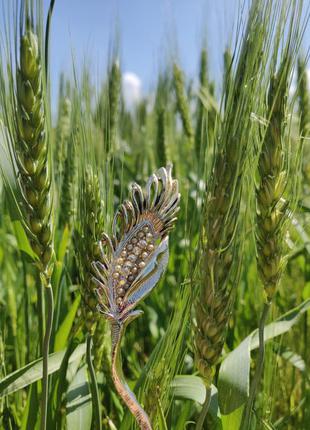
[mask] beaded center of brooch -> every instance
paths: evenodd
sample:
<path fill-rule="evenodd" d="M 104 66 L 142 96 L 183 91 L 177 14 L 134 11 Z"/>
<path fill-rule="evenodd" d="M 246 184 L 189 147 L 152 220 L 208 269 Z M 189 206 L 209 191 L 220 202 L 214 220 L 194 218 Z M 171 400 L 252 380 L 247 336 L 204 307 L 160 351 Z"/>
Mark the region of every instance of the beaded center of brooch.
<path fill-rule="evenodd" d="M 116 254 L 116 260 L 112 267 L 113 290 L 116 292 L 116 304 L 121 308 L 123 304 L 123 299 L 127 291 L 142 269 L 146 266 L 146 262 L 155 249 L 156 236 L 150 225 L 144 225 L 125 241 L 120 250 Z"/>

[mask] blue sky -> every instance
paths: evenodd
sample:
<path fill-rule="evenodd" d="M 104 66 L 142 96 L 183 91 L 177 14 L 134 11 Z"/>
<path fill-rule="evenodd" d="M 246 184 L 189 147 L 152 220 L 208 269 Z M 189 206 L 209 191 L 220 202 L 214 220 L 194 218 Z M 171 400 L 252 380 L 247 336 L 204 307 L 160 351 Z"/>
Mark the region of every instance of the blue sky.
<path fill-rule="evenodd" d="M 211 78 L 220 83 L 224 48 L 229 44 L 233 44 L 232 39 L 240 5 L 244 1 L 249 4 L 249 0 L 56 0 L 51 30 L 50 49 L 50 58 L 53 110 L 54 111 L 60 73 L 72 74 L 73 60 L 79 70 L 86 61 L 98 89 L 106 73 L 109 56 L 113 40 L 119 34 L 121 67 L 124 75 L 124 88 L 128 90 L 131 98 L 145 94 L 155 86 L 158 72 L 173 56 L 177 58 L 187 77 L 197 79 L 199 56 L 202 45 L 208 48 Z M 307 27 L 304 43 L 305 49 L 310 46 L 310 25 Z M 15 4 L 15 0 L 0 0 L 0 9 Z M 50 0 L 43 0 L 46 10 Z M 309 0 L 304 3 L 310 7 Z"/>
<path fill-rule="evenodd" d="M 210 54 L 211 72 L 214 77 L 220 73 L 223 49 L 231 38 L 233 25 L 238 10 L 239 0 L 86 0 L 56 0 L 52 25 L 50 59 L 53 94 L 57 89 L 57 80 L 61 70 L 70 73 L 72 66 L 72 54 L 78 67 L 87 61 L 92 71 L 92 77 L 99 83 L 106 71 L 111 44 L 116 34 L 120 34 L 120 56 L 123 73 L 138 77 L 141 82 L 142 90 L 145 94 L 155 84 L 158 71 L 171 55 L 176 55 L 187 75 L 192 77 L 196 75 L 198 67 L 199 52 L 203 44 L 207 46 Z"/>

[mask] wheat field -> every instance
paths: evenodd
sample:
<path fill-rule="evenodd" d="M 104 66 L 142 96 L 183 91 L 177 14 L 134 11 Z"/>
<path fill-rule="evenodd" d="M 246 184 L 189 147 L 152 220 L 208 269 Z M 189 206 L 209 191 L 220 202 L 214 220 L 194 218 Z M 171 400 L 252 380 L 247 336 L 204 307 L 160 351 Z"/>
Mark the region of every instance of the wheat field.
<path fill-rule="evenodd" d="M 28 0 L 2 1 L 4 27 L 0 28 L 0 428 L 6 430 L 92 430 L 181 430 L 185 429 L 208 430 L 308 430 L 310 425 L 310 245 L 310 102 L 307 76 L 309 49 L 304 40 L 310 14 L 309 2 L 300 0 L 260 0 L 242 1 L 231 44 L 221 54 L 224 73 L 215 82 L 209 75 L 210 52 L 202 42 L 195 87 L 173 49 L 155 78 L 156 88 L 132 106 L 127 106 L 122 80 L 121 43 L 116 40 L 108 56 L 107 74 L 98 80 L 91 68 L 72 59 L 72 74 L 61 73 L 56 84 L 50 77 L 54 59 L 49 50 L 49 38 L 57 1 Z M 51 85 L 58 85 L 56 116 L 52 112 Z"/>

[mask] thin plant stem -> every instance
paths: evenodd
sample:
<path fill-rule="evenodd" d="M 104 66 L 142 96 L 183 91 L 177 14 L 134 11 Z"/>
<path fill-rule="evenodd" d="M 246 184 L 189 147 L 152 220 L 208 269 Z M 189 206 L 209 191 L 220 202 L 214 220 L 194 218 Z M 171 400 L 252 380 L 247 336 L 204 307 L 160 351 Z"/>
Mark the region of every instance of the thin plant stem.
<path fill-rule="evenodd" d="M 39 271 L 36 275 L 37 281 L 37 308 L 38 322 L 39 344 L 39 355 L 42 355 L 43 351 L 43 345 L 44 341 L 43 337 L 45 321 L 44 301 L 43 292 L 43 287 L 41 281 L 40 282 Z"/>
<path fill-rule="evenodd" d="M 92 340 L 92 336 L 88 335 L 87 339 L 86 348 L 86 358 L 88 369 L 90 375 L 91 383 L 90 385 L 92 397 L 93 413 L 93 419 L 92 419 L 94 427 L 93 426 L 94 430 L 102 430 L 101 420 L 100 405 L 100 400 L 98 387 L 97 383 L 95 370 L 93 364 L 91 353 L 93 341 Z"/>
<path fill-rule="evenodd" d="M 50 27 L 53 11 L 54 6 L 55 4 L 55 0 L 51 0 L 48 12 L 47 22 L 46 26 L 45 39 L 45 75 L 46 81 L 47 83 L 48 75 L 48 70 L 49 52 L 49 41 L 50 31 Z"/>
<path fill-rule="evenodd" d="M 162 406 L 159 396 L 156 396 L 157 400 L 158 407 L 161 420 L 161 425 L 163 430 L 168 430 L 167 424 L 164 412 Z"/>
<path fill-rule="evenodd" d="M 51 286 L 49 279 L 44 288 L 46 298 L 47 316 L 46 327 L 43 344 L 43 369 L 42 390 L 41 413 L 41 423 L 40 430 L 46 430 L 47 415 L 48 397 L 48 361 L 50 340 L 52 329 L 53 322 L 54 302 L 52 286 Z"/>
<path fill-rule="evenodd" d="M 264 305 L 259 324 L 258 332 L 259 336 L 259 349 L 256 369 L 253 380 L 251 385 L 250 390 L 249 398 L 244 411 L 242 422 L 241 429 L 245 430 L 249 429 L 252 408 L 254 403 L 257 391 L 261 378 L 263 370 L 265 351 L 264 338 L 264 334 L 265 324 L 269 311 L 271 303 L 272 302 L 268 301 Z"/>
<path fill-rule="evenodd" d="M 54 287 L 54 293 L 55 307 L 54 312 L 53 329 L 51 341 L 51 345 L 54 345 L 56 332 L 59 325 L 60 312 L 61 306 L 61 296 L 63 293 L 63 286 L 62 281 L 64 276 L 64 272 L 63 272 L 60 277 L 59 281 L 56 286 L 55 284 Z"/>
<path fill-rule="evenodd" d="M 76 335 L 75 330 L 72 330 L 75 332 L 71 332 L 70 337 L 68 341 L 68 346 L 64 355 L 58 374 L 59 381 L 63 380 L 67 381 L 65 383 L 55 382 L 52 387 L 52 397 L 57 397 L 57 399 L 62 399 L 64 393 L 66 392 L 69 385 L 69 381 L 66 378 L 69 362 L 70 357 L 78 346 L 79 342 L 78 338 L 74 336 Z M 54 418 L 53 424 L 56 429 L 62 429 L 66 427 L 64 422 L 66 417 L 64 411 L 63 403 L 59 401 Z"/>
<path fill-rule="evenodd" d="M 303 317 L 304 347 L 304 353 L 306 368 L 308 368 L 308 336 L 308 318 L 307 313 L 306 311 Z M 306 252 L 304 253 L 305 265 L 305 271 L 304 276 L 305 282 L 306 284 L 309 274 L 309 264 L 308 253 Z M 302 381 L 302 391 L 304 394 L 305 398 L 307 398 L 307 378 L 303 378 Z M 307 408 L 305 407 L 303 408 L 302 409 L 302 419 L 305 424 L 306 422 L 306 412 Z"/>
<path fill-rule="evenodd" d="M 211 398 L 211 387 L 208 387 L 206 390 L 206 398 L 204 403 L 196 425 L 196 430 L 203 430 L 203 425 L 209 409 Z"/>
<path fill-rule="evenodd" d="M 30 338 L 29 317 L 29 300 L 28 296 L 27 279 L 27 274 L 26 263 L 24 257 L 22 259 L 23 268 L 23 272 L 24 294 L 24 312 L 25 328 L 26 344 L 25 363 L 29 363 L 30 361 Z"/>

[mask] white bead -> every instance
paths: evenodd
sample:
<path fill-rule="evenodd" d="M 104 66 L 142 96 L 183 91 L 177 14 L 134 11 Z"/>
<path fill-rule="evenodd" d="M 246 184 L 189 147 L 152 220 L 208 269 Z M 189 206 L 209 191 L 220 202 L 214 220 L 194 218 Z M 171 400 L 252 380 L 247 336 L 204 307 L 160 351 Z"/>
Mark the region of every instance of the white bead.
<path fill-rule="evenodd" d="M 126 272 L 126 268 L 132 268 L 133 266 L 132 262 L 131 262 L 127 260 L 124 264 L 124 269 Z"/>
<path fill-rule="evenodd" d="M 138 256 L 139 254 L 140 256 L 141 249 L 138 247 L 134 247 L 133 252 L 134 254 Z"/>
<path fill-rule="evenodd" d="M 141 240 L 138 242 L 138 246 L 143 249 L 144 248 L 147 246 L 147 242 L 145 240 Z"/>
<path fill-rule="evenodd" d="M 135 256 L 137 255 L 131 254 L 128 256 L 128 260 L 132 262 L 136 261 L 137 257 Z"/>

